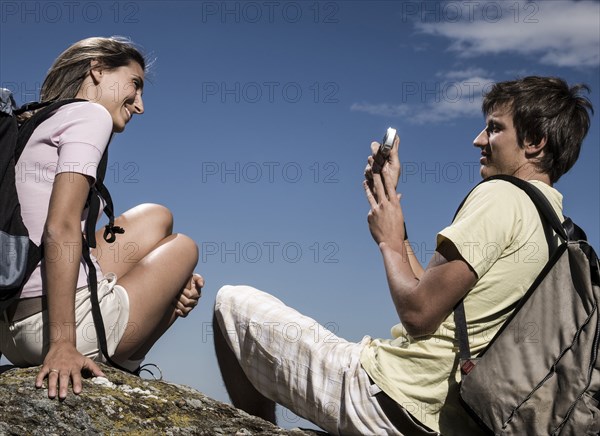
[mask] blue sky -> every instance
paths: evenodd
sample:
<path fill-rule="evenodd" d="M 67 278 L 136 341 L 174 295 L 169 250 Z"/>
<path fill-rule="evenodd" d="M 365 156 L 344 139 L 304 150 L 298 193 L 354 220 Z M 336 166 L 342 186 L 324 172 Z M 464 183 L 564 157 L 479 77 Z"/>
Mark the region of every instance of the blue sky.
<path fill-rule="evenodd" d="M 11 89 L 20 103 L 36 99 L 45 74 L 55 57 L 70 44 L 88 36 L 128 35 L 155 61 L 148 76 L 144 97 L 146 111 L 112 141 L 107 178 L 118 212 L 147 201 L 164 204 L 174 211 L 176 230 L 195 238 L 202 252 L 197 271 L 205 276 L 206 286 L 200 307 L 186 319 L 178 321 L 150 353 L 147 361 L 159 363 L 168 380 L 190 385 L 217 399 L 227 400 L 214 357 L 210 322 L 215 293 L 223 284 L 249 284 L 271 292 L 348 340 L 360 340 L 364 334 L 386 338 L 397 318 L 389 296 L 379 252 L 369 233 L 366 218 L 369 209 L 361 183 L 371 140 L 379 140 L 389 125 L 399 129 L 404 170 L 400 186 L 409 234 L 420 259 L 426 264 L 435 248 L 435 233 L 449 223 L 459 202 L 478 179 L 479 152 L 471 143 L 483 126 L 480 104 L 482 91 L 493 82 L 531 74 L 563 76 L 569 83 L 584 82 L 592 88 L 590 99 L 599 111 L 600 5 L 597 1 L 478 2 L 464 1 L 294 1 L 254 2 L 164 1 L 28 2 L 0 1 L 0 85 Z M 584 228 L 597 251 L 600 247 L 600 133 L 596 114 L 576 167 L 555 186 L 565 195 L 565 213 Z M 306 425 L 288 412 L 282 412 L 281 426 Z"/>

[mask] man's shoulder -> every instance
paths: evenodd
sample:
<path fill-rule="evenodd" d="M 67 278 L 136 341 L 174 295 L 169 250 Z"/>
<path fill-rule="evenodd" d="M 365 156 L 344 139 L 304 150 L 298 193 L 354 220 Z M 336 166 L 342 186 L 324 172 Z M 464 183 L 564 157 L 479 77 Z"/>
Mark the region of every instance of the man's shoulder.
<path fill-rule="evenodd" d="M 491 214 L 497 217 L 526 217 L 531 218 L 538 215 L 536 207 L 525 191 L 510 182 L 503 180 L 489 180 L 476 186 L 469 194 L 465 200 L 461 210 L 461 214 L 469 213 L 470 214 L 477 210 L 485 209 L 487 214 Z M 541 181 L 533 180 L 528 182 L 541 191 L 543 195 L 547 198 L 557 214 L 562 217 L 563 198 L 562 194 L 553 187 Z"/>
<path fill-rule="evenodd" d="M 479 184 L 474 188 L 470 192 L 465 199 L 463 204 L 462 209 L 473 207 L 479 207 L 483 206 L 490 207 L 510 207 L 508 206 L 528 197 L 520 188 L 507 181 L 501 180 L 490 180 Z"/>
<path fill-rule="evenodd" d="M 521 189 L 506 180 L 495 179 L 493 180 L 488 180 L 478 184 L 472 191 L 471 194 L 480 195 L 488 195 L 493 194 L 497 195 L 510 194 L 521 191 Z"/>
<path fill-rule="evenodd" d="M 530 201 L 527 194 L 520 188 L 509 181 L 496 179 L 486 181 L 476 186 L 468 195 L 466 201 L 471 201 L 474 199 L 478 199 L 482 201 L 505 202 L 526 201 L 528 204 Z M 542 192 L 548 198 L 552 201 L 562 202 L 562 196 L 560 192 L 553 187 L 541 181 L 535 180 L 528 180 L 528 182 Z"/>

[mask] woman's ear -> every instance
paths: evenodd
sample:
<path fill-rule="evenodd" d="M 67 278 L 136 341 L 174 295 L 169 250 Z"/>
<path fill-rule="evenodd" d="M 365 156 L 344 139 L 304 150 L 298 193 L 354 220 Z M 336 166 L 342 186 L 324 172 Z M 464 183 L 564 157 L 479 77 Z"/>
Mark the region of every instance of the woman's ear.
<path fill-rule="evenodd" d="M 102 80 L 103 74 L 103 69 L 99 61 L 95 60 L 91 60 L 90 65 L 90 75 L 96 85 L 97 84 Z"/>

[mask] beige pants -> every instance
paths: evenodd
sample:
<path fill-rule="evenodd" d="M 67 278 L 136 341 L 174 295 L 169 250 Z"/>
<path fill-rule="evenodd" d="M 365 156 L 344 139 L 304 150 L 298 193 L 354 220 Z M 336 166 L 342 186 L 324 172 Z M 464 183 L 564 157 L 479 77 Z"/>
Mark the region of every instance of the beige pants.
<path fill-rule="evenodd" d="M 56 326 L 49 326 L 47 310 L 10 324 L 4 313 L 0 317 L 0 351 L 16 366 L 32 366 L 41 365 L 49 348 L 50 334 L 54 337 L 61 334 L 60 328 Z M 129 317 L 129 300 L 126 290 L 121 286 L 116 284 L 117 280 L 115 274 L 109 273 L 98 284 L 98 297 L 105 328 L 108 353 L 112 357 L 125 332 Z M 100 362 L 105 362 L 105 358 L 100 351 L 91 310 L 90 292 L 88 288 L 78 290 L 75 299 L 76 340 L 77 349 L 84 355 Z M 136 361 L 116 362 L 128 369 L 135 370 L 143 360 Z"/>
<path fill-rule="evenodd" d="M 273 296 L 248 286 L 224 286 L 216 295 L 215 315 L 226 340 L 251 383 L 263 395 L 316 424 L 330 433 L 347 436 L 358 435 L 401 435 L 382 410 L 375 396 L 381 390 L 373 384 L 360 364 L 360 355 L 363 348 L 371 339 L 367 336 L 359 343 L 352 343 L 340 338 L 312 319 L 289 307 Z M 420 429 L 416 423 L 402 432 L 408 436 L 414 435 L 433 434 Z M 398 412 L 407 415 L 407 422 L 413 422 L 408 413 L 403 409 Z"/>

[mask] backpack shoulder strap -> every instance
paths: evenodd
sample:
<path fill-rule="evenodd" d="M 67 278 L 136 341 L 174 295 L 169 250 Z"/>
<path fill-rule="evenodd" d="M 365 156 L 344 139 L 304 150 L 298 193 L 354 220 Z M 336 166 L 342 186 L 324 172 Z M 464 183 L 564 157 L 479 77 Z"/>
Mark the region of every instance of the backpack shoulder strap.
<path fill-rule="evenodd" d="M 492 180 L 503 180 L 513 184 L 523 190 L 529 197 L 536 207 L 541 217 L 543 222 L 547 223 L 563 241 L 578 240 L 586 240 L 585 232 L 578 226 L 572 222 L 570 218 L 566 217 L 564 223 L 562 223 L 546 197 L 539 189 L 526 181 L 513 176 L 503 175 L 496 175 L 485 179 L 473 188 L 460 204 L 454 216 L 456 216 L 464 204 L 471 192 L 480 184 Z M 470 350 L 464 305 L 464 299 L 461 299 L 454 308 L 454 317 L 459 348 L 460 365 L 462 374 L 466 375 L 474 365 L 471 362 L 471 354 Z"/>
<path fill-rule="evenodd" d="M 105 227 L 104 236 L 104 240 L 109 243 L 113 243 L 116 239 L 116 234 L 122 234 L 125 232 L 123 228 L 113 225 L 115 219 L 113 202 L 110 193 L 103 182 L 106 172 L 108 157 L 108 145 L 105 151 L 98 166 L 97 174 L 95 183 L 91 188 L 85 205 L 89 208 L 88 213 L 88 218 L 85 224 L 85 234 L 89 247 L 96 248 L 95 227 L 96 229 L 96 218 L 100 212 L 100 199 L 104 200 L 104 212 L 110 222 Z"/>
<path fill-rule="evenodd" d="M 513 184 L 521 189 L 528 195 L 535 205 L 543 221 L 547 222 L 563 241 L 578 239 L 587 239 L 584 231 L 570 220 L 569 218 L 565 217 L 565 222 L 561 223 L 560 219 L 556 214 L 549 201 L 541 191 L 530 183 L 526 181 L 513 176 L 503 175 L 495 175 L 481 181 L 467 194 L 455 212 L 454 219 L 462 208 L 470 194 L 481 184 L 493 180 L 503 180 Z"/>

